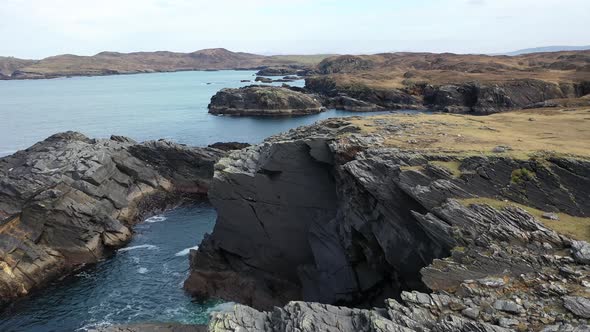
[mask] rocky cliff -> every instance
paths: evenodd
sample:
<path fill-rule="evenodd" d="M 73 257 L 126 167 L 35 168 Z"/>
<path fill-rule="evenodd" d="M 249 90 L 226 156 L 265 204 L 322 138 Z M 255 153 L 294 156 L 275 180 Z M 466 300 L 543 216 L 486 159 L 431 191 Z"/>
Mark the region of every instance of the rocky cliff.
<path fill-rule="evenodd" d="M 213 165 L 225 152 L 210 148 L 193 148 L 165 141 L 151 141 L 139 144 L 125 137 L 113 136 L 109 139 L 94 140 L 74 131 L 54 135 L 24 150 L 0 159 L 0 305 L 17 297 L 22 296 L 56 278 L 64 275 L 83 264 L 95 262 L 111 250 L 121 246 L 130 239 L 132 225 L 148 215 L 179 203 L 187 196 L 202 195 L 206 193 L 213 173 Z"/>
<path fill-rule="evenodd" d="M 312 95 L 307 94 L 284 87 L 260 86 L 251 86 L 234 89 L 226 88 L 221 90 L 213 96 L 208 107 L 211 114 L 220 115 L 259 116 L 279 116 L 302 115 L 318 113 L 325 110 L 319 100 Z"/>
<path fill-rule="evenodd" d="M 191 274 L 184 287 L 198 297 L 219 297 L 255 307 L 236 306 L 233 311 L 212 316 L 210 331 L 570 331 L 586 329 L 590 311 L 590 244 L 590 179 L 588 109 L 545 111 L 533 110 L 479 118 L 451 115 L 382 116 L 367 118 L 332 119 L 270 138 L 263 143 L 231 154 L 218 162 L 209 197 L 219 213 L 214 231 L 191 256 Z"/>
<path fill-rule="evenodd" d="M 514 57 L 501 56 L 413 53 L 391 53 L 357 56 L 346 55 L 328 58 L 317 64 L 315 74 L 306 79 L 306 88 L 312 92 L 323 96 L 325 107 L 362 111 L 386 109 L 426 109 L 456 113 L 489 114 L 527 107 L 538 107 L 542 103 L 557 104 L 564 99 L 576 99 L 589 94 L 590 73 L 587 69 L 590 62 L 590 52 L 585 51 L 519 55 Z M 590 103 L 587 98 L 582 101 L 587 107 Z"/>

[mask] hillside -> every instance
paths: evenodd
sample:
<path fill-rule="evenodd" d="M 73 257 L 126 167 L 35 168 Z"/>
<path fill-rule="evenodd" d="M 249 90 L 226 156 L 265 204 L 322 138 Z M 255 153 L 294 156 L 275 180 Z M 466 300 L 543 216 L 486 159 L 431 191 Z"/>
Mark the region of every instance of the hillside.
<path fill-rule="evenodd" d="M 327 106 L 337 108 L 354 109 L 356 104 L 365 109 L 372 107 L 365 103 L 373 104 L 373 109 L 396 109 L 400 108 L 437 109 L 451 112 L 488 114 L 510 109 L 527 107 L 554 100 L 577 99 L 590 93 L 590 51 L 566 51 L 568 52 L 538 53 L 516 56 L 460 55 L 448 53 L 439 54 L 425 53 L 392 53 L 354 56 L 350 55 L 331 57 L 324 60 L 317 66 L 317 75 L 307 79 L 307 88 L 328 98 Z M 587 104 L 587 100 L 575 101 Z"/>
<path fill-rule="evenodd" d="M 178 53 L 165 51 L 124 53 L 110 52 L 102 52 L 92 56 L 80 56 L 67 54 L 50 57 L 36 61 L 0 57 L 0 69 L 4 79 L 24 79 L 47 78 L 70 76 L 87 76 L 121 74 L 149 72 L 166 72 L 190 70 L 248 69 L 252 69 L 270 66 L 302 66 L 315 65 L 329 55 L 266 56 L 237 52 L 220 49 L 207 49 L 189 53 Z"/>

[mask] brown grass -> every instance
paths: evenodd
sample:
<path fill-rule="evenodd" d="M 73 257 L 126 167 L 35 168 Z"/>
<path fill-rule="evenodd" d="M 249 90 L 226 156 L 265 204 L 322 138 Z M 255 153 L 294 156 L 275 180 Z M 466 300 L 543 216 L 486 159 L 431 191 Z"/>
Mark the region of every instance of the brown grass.
<path fill-rule="evenodd" d="M 472 155 L 476 154 L 491 155 L 504 155 L 522 159 L 527 159 L 541 152 L 545 154 L 568 155 L 586 158 L 590 156 L 590 108 L 576 108 L 574 109 L 543 109 L 508 112 L 482 117 L 448 114 L 386 115 L 372 117 L 354 118 L 349 120 L 364 132 L 383 135 L 386 146 L 397 147 L 406 150 L 418 150 L 422 152 L 430 152 Z M 493 149 L 498 146 L 507 146 L 511 149 L 503 153 L 494 153 Z M 402 129 L 396 132 L 388 131 L 386 125 L 396 126 Z"/>

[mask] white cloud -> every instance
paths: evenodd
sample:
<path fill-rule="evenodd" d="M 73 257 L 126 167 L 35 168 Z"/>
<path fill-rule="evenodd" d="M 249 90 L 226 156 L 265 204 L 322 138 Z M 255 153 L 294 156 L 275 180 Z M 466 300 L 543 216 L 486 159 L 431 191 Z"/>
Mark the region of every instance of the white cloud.
<path fill-rule="evenodd" d="M 267 0 L 179 0 L 175 1 L 155 0 L 104 0 L 100 1 L 78 0 L 2 0 L 0 11 L 0 54 L 36 58 L 61 53 L 93 54 L 103 50 L 130 51 L 165 49 L 176 51 L 189 51 L 209 47 L 224 47 L 235 50 L 257 52 L 292 53 L 329 52 L 353 53 L 398 50 L 417 50 L 471 52 L 493 52 L 535 46 L 557 44 L 590 44 L 590 2 L 586 0 L 426 0 L 411 1 L 391 0 L 338 1 L 334 0 L 301 0 L 289 1 Z"/>

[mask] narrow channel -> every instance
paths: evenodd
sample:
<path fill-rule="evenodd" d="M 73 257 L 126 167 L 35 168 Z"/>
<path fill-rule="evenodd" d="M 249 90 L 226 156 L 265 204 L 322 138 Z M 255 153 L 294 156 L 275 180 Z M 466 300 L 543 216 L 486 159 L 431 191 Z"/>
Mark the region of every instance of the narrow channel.
<path fill-rule="evenodd" d="M 173 322 L 199 324 L 207 323 L 208 317 L 208 310 L 219 303 L 213 301 L 200 303 L 190 298 L 182 289 L 182 284 L 188 273 L 188 251 L 202 240 L 205 233 L 212 231 L 217 213 L 208 202 L 201 203 L 181 207 L 150 218 L 135 227 L 135 233 L 133 239 L 126 247 L 119 250 L 111 257 L 106 259 L 48 287 L 42 291 L 16 302 L 0 313 L 0 331 L 84 331 L 90 328 L 118 323 L 145 322 Z"/>

